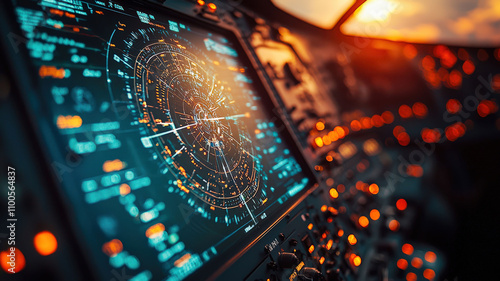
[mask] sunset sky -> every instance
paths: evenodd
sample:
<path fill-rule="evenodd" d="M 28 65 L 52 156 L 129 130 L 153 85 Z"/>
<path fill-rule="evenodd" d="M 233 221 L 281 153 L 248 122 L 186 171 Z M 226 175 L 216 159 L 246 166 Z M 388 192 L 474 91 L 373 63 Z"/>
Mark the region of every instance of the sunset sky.
<path fill-rule="evenodd" d="M 439 43 L 474 46 L 500 46 L 500 0 L 367 0 L 341 28 L 342 32 L 346 34 L 371 37 L 384 38 L 392 40 L 425 43 Z M 290 13 L 295 13 L 298 17 L 324 28 L 331 28 L 338 19 L 340 11 L 345 12 L 345 6 L 352 4 L 353 0 L 339 0 L 335 1 L 319 0 L 302 1 L 298 0 L 272 0 L 279 7 L 278 2 L 286 3 Z M 324 6 L 327 1 L 330 6 Z"/>

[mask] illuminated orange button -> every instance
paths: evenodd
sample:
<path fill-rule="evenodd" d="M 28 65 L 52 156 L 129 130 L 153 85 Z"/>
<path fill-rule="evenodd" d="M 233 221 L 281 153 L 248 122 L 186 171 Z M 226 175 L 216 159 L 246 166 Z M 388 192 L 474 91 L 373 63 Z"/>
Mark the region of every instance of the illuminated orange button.
<path fill-rule="evenodd" d="M 458 112 L 461 108 L 462 106 L 460 102 L 456 99 L 449 99 L 446 105 L 447 111 L 453 114 Z"/>
<path fill-rule="evenodd" d="M 55 237 L 51 232 L 47 231 L 42 231 L 35 236 L 34 241 L 35 249 L 37 250 L 40 255 L 45 256 L 49 255 L 55 252 L 57 248 L 58 242 L 57 244 L 57 240 Z"/>
<path fill-rule="evenodd" d="M 407 255 L 412 255 L 414 251 L 414 249 L 412 245 L 410 244 L 404 244 L 402 247 L 402 252 Z"/>
<path fill-rule="evenodd" d="M 334 131 L 338 134 L 338 138 L 340 139 L 345 137 L 346 135 L 346 133 L 345 129 L 339 126 L 336 126 L 334 129 Z"/>
<path fill-rule="evenodd" d="M 328 207 L 328 211 L 332 213 L 334 215 L 338 215 L 339 211 L 338 213 L 338 210 L 333 207 Z"/>
<path fill-rule="evenodd" d="M 77 128 L 81 127 L 82 123 L 82 121 L 81 117 L 76 115 L 74 116 L 69 115 L 67 116 L 59 115 L 56 122 L 58 128 L 63 129 Z"/>
<path fill-rule="evenodd" d="M 325 129 L 325 125 L 322 121 L 318 121 L 316 124 L 316 129 L 319 131 L 321 131 Z"/>
<path fill-rule="evenodd" d="M 412 59 L 416 57 L 418 53 L 417 49 L 413 45 L 409 44 L 406 44 L 403 49 L 403 53 L 405 57 L 411 60 Z"/>
<path fill-rule="evenodd" d="M 423 174 L 423 168 L 419 165 L 411 164 L 407 166 L 407 171 L 406 171 L 409 176 L 416 177 L 421 177 Z"/>
<path fill-rule="evenodd" d="M 468 60 L 463 63 L 462 68 L 464 72 L 465 73 L 469 75 L 473 73 L 475 69 L 475 67 L 473 63 L 471 62 L 473 61 Z"/>
<path fill-rule="evenodd" d="M 165 230 L 165 226 L 161 223 L 157 223 L 157 224 L 150 226 L 146 231 L 146 233 L 145 233 L 148 238 L 152 238 L 164 232 Z"/>
<path fill-rule="evenodd" d="M 358 120 L 355 120 L 351 121 L 350 125 L 352 130 L 354 131 L 358 131 L 361 130 L 362 126 L 360 122 Z"/>
<path fill-rule="evenodd" d="M 417 102 L 413 104 L 412 109 L 414 115 L 420 118 L 422 118 L 426 116 L 427 115 L 428 109 L 426 105 L 420 102 Z"/>
<path fill-rule="evenodd" d="M 324 145 L 330 145 L 332 142 L 329 136 L 328 135 L 324 135 L 322 138 Z"/>
<path fill-rule="evenodd" d="M 422 140 L 428 143 L 434 143 L 438 142 L 441 136 L 439 131 L 435 129 L 424 128 L 421 132 L 421 134 Z"/>
<path fill-rule="evenodd" d="M 371 122 L 371 118 L 367 117 L 364 117 L 360 119 L 361 123 L 363 129 L 369 129 L 373 127 L 372 123 Z"/>
<path fill-rule="evenodd" d="M 214 3 L 209 3 L 207 4 L 208 8 L 213 12 L 216 11 L 217 7 Z"/>
<path fill-rule="evenodd" d="M 315 139 L 315 143 L 317 147 L 323 147 L 324 143 L 323 144 L 323 139 L 320 137 L 316 137 Z"/>
<path fill-rule="evenodd" d="M 339 138 L 339 136 L 337 132 L 335 131 L 331 131 L 328 133 L 328 137 L 332 143 L 333 142 L 334 142 L 338 140 Z"/>
<path fill-rule="evenodd" d="M 466 128 L 464 124 L 460 122 L 459 122 L 449 126 L 445 129 L 445 134 L 448 140 L 453 141 L 454 141 L 465 134 L 465 132 Z"/>
<path fill-rule="evenodd" d="M 22 252 L 17 248 L 15 248 L 15 251 L 11 252 L 9 247 L 9 250 L 0 252 L 0 261 L 2 269 L 6 272 L 11 274 L 20 272 L 25 266 L 26 263 L 25 258 Z"/>
<path fill-rule="evenodd" d="M 330 192 L 330 196 L 335 199 L 338 198 L 339 195 L 336 189 L 332 188 L 331 187 L 329 194 Z"/>
<path fill-rule="evenodd" d="M 399 126 L 395 126 L 393 130 L 393 135 L 396 137 L 400 134 L 404 132 L 405 132 L 405 131 L 404 127 L 397 125 Z"/>
<path fill-rule="evenodd" d="M 400 225 L 400 223 L 396 220 L 391 220 L 389 223 L 389 229 L 392 231 L 397 231 L 399 229 Z"/>
<path fill-rule="evenodd" d="M 311 245 L 308 250 L 310 254 L 311 253 L 313 252 L 315 248 L 314 245 Z"/>
<path fill-rule="evenodd" d="M 417 279 L 417 275 L 415 273 L 411 272 L 406 275 L 406 280 L 409 281 L 416 281 Z"/>
<path fill-rule="evenodd" d="M 370 212 L 370 218 L 373 220 L 378 220 L 380 217 L 380 212 L 376 209 L 372 209 Z"/>
<path fill-rule="evenodd" d="M 435 61 L 429 54 L 422 59 L 422 67 L 426 70 L 430 70 L 434 69 L 435 65 Z"/>
<path fill-rule="evenodd" d="M 429 280 L 433 280 L 435 276 L 435 274 L 434 270 L 430 269 L 425 269 L 423 274 L 424 278 L 428 279 Z"/>
<path fill-rule="evenodd" d="M 330 250 L 333 245 L 333 240 L 330 239 L 327 243 L 326 245 L 326 249 L 329 250 Z"/>
<path fill-rule="evenodd" d="M 401 105 L 399 108 L 398 112 L 401 117 L 404 118 L 409 118 L 413 116 L 413 113 L 411 108 L 407 105 Z"/>
<path fill-rule="evenodd" d="M 356 256 L 355 258 L 354 256 L 353 263 L 353 264 L 357 267 L 360 265 L 362 260 L 361 260 L 360 256 Z"/>
<path fill-rule="evenodd" d="M 422 267 L 423 263 L 422 259 L 418 258 L 419 257 L 414 257 L 411 262 L 411 265 L 416 268 L 417 268 L 417 269 Z"/>
<path fill-rule="evenodd" d="M 485 103 L 481 102 L 478 106 L 477 109 L 477 113 L 478 111 L 479 116 L 484 117 L 485 117 L 491 113 L 490 110 L 490 109 Z"/>
<path fill-rule="evenodd" d="M 397 209 L 401 211 L 405 210 L 407 208 L 407 204 L 406 200 L 402 199 L 398 199 L 400 200 L 397 200 L 396 205 Z"/>
<path fill-rule="evenodd" d="M 496 103 L 490 100 L 484 100 L 480 102 L 477 108 L 477 110 L 478 114 L 482 117 L 485 117 L 490 114 L 495 113 L 498 109 Z"/>
<path fill-rule="evenodd" d="M 123 250 L 123 245 L 121 241 L 117 239 L 114 239 L 110 241 L 103 244 L 102 249 L 103 252 L 107 255 L 111 257 L 115 256 Z"/>
<path fill-rule="evenodd" d="M 408 266 L 408 262 L 404 259 L 399 259 L 397 262 L 397 267 L 402 270 L 406 270 Z"/>
<path fill-rule="evenodd" d="M 190 258 L 191 260 L 191 255 L 192 254 L 188 253 L 184 255 L 174 262 L 174 266 L 179 267 L 181 267 L 186 264 L 189 260 Z"/>
<path fill-rule="evenodd" d="M 363 216 L 361 216 L 358 220 L 358 221 L 361 227 L 362 226 L 364 228 L 365 228 L 369 225 L 369 221 L 367 217 Z"/>
<path fill-rule="evenodd" d="M 103 167 L 103 171 L 105 172 L 109 172 L 118 171 L 123 169 L 126 167 L 126 163 L 125 163 L 118 159 L 114 159 L 116 160 L 108 160 L 104 162 Z"/>
<path fill-rule="evenodd" d="M 427 251 L 429 252 L 426 252 L 425 257 L 424 257 L 426 261 L 430 263 L 434 263 L 436 261 L 437 257 L 435 253 L 431 251 Z"/>
<path fill-rule="evenodd" d="M 362 190 L 364 185 L 366 184 L 361 181 L 359 181 L 355 183 L 357 184 L 355 185 L 357 190 Z"/>
<path fill-rule="evenodd" d="M 130 193 L 131 189 L 129 185 L 124 183 L 120 185 L 120 195 L 124 196 Z"/>
<path fill-rule="evenodd" d="M 351 233 L 348 237 L 348 241 L 350 245 L 355 245 L 357 242 L 357 238 L 352 234 Z"/>
<path fill-rule="evenodd" d="M 375 184 L 371 184 L 369 187 L 369 189 L 370 193 L 375 194 L 373 195 L 378 194 L 379 190 L 379 189 L 378 185 L 374 183 Z"/>
<path fill-rule="evenodd" d="M 405 146 L 409 145 L 410 141 L 410 137 L 409 136 L 406 132 L 401 132 L 397 137 L 397 139 L 399 143 L 401 146 Z"/>
<path fill-rule="evenodd" d="M 321 257 L 319 261 L 320 264 L 323 264 L 325 260 L 325 257 Z"/>
<path fill-rule="evenodd" d="M 448 78 L 448 82 L 451 87 L 455 88 L 461 86 L 462 82 L 462 75 L 459 71 L 455 70 L 452 70 L 449 75 Z"/>
<path fill-rule="evenodd" d="M 383 126 L 384 122 L 383 118 L 379 115 L 374 115 L 373 117 L 372 115 L 371 121 L 373 126 L 378 127 L 379 127 Z"/>
<path fill-rule="evenodd" d="M 390 111 L 386 111 L 382 113 L 381 116 L 385 124 L 391 124 L 394 120 L 394 116 Z"/>

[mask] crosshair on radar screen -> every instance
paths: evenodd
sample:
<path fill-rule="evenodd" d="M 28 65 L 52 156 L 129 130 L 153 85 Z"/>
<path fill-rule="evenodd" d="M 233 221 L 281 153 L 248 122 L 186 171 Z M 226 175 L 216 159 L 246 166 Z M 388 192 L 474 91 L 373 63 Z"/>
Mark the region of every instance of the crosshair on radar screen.
<path fill-rule="evenodd" d="M 101 276 L 112 277 L 124 272 L 135 280 L 182 280 L 215 257 L 236 246 L 241 239 L 257 234 L 262 224 L 276 216 L 308 186 L 309 180 L 287 143 L 288 136 L 278 126 L 264 103 L 251 66 L 233 37 L 190 20 L 185 20 L 158 6 L 154 11 L 143 5 L 122 2 L 41 0 L 37 1 L 13 1 L 16 17 L 27 47 L 35 81 L 35 93 L 27 97 L 40 99 L 49 116 L 45 116 L 55 129 L 56 142 L 50 150 L 53 160 L 51 164 L 60 180 L 84 248 L 88 251 Z"/>

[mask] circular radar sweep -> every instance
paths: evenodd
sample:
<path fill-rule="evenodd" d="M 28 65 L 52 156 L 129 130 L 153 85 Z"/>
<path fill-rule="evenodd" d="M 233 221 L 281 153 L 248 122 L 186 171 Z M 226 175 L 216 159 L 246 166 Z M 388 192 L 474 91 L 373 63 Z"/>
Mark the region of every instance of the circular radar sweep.
<path fill-rule="evenodd" d="M 256 222 L 252 213 L 259 205 L 254 199 L 262 184 L 262 167 L 255 153 L 245 122 L 249 122 L 250 114 L 240 107 L 231 92 L 231 84 L 219 76 L 211 66 L 212 61 L 188 41 L 163 31 L 150 29 L 132 33 L 129 38 L 128 49 L 123 57 L 128 57 L 129 73 L 133 74 L 128 85 L 135 107 L 136 120 L 142 127 L 140 139 L 143 146 L 154 151 L 155 156 L 162 161 L 164 174 L 169 173 L 175 176 L 175 185 L 186 194 L 195 196 L 209 206 L 211 210 L 221 209 L 226 210 L 239 208 Z"/>

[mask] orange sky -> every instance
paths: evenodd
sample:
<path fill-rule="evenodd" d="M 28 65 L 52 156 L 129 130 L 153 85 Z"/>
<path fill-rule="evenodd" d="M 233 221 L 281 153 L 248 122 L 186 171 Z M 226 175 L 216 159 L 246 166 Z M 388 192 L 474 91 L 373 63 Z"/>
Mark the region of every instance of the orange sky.
<path fill-rule="evenodd" d="M 463 45 L 500 46 L 500 0 L 368 0 L 341 28 L 343 32 L 347 34 L 414 42 L 431 43 L 443 43 Z"/>
<path fill-rule="evenodd" d="M 425 43 L 438 43 L 471 46 L 500 46 L 500 0 L 367 0 L 341 28 L 344 34 L 391 39 L 392 40 Z M 304 20 L 326 29 L 331 28 L 340 17 L 354 1 L 350 0 L 310 0 L 306 1 L 298 0 L 272 0 L 275 5 Z"/>

